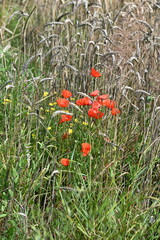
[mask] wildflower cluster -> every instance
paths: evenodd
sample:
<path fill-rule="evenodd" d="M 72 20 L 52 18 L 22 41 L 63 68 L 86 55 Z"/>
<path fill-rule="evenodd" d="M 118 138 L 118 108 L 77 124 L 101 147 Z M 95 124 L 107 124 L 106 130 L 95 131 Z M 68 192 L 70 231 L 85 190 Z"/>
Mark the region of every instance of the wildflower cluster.
<path fill-rule="evenodd" d="M 116 115 L 120 113 L 120 111 L 117 107 L 116 109 L 116 102 L 113 100 L 109 99 L 109 95 L 108 94 L 102 95 L 100 95 L 99 90 L 96 90 L 92 92 L 91 91 L 90 96 L 89 96 L 85 94 L 86 96 L 75 101 L 76 105 L 81 106 L 90 106 L 89 110 L 88 111 L 88 116 L 92 118 L 99 119 L 100 119 L 105 115 L 103 112 L 99 111 L 102 105 L 110 109 L 112 115 Z M 71 102 L 67 99 L 69 98 L 73 95 L 72 94 L 71 92 L 67 90 L 63 90 L 62 93 L 62 98 L 57 99 L 57 103 L 59 107 L 65 108 L 69 106 Z M 61 115 L 61 119 L 59 123 L 62 123 L 66 121 L 70 121 L 72 118 L 72 116 L 67 114 L 68 115 L 63 114 L 65 115 Z M 100 77 L 101 75 L 101 74 L 97 72 L 93 67 L 90 74 L 95 77 Z"/>
<path fill-rule="evenodd" d="M 11 101 L 10 99 L 9 99 L 4 99 L 2 103 L 5 105 L 12 102 Z"/>
<path fill-rule="evenodd" d="M 64 89 L 61 94 L 63 98 L 58 98 L 57 101 L 57 105 L 62 108 L 67 108 L 68 106 L 73 104 L 79 106 L 89 106 L 88 112 L 87 113 L 90 118 L 98 119 L 102 119 L 105 114 L 106 113 L 101 112 L 100 109 L 103 105 L 104 106 L 109 109 L 112 115 L 116 115 L 120 113 L 120 111 L 116 106 L 116 102 L 113 100 L 109 99 L 109 95 L 108 94 L 100 95 L 100 91 L 99 90 L 95 90 L 88 95 L 80 93 L 81 94 L 85 96 L 75 101 L 75 104 L 68 99 L 72 97 L 72 93 L 68 90 Z M 91 150 L 91 144 L 87 143 L 82 143 L 81 150 L 83 156 L 87 156 Z M 66 114 L 62 114 L 60 118 L 59 124 L 63 123 L 67 121 L 71 121 L 73 117 L 74 116 L 66 111 L 65 110 Z M 93 68 L 92 67 L 90 74 L 94 77 L 101 77 L 101 74 L 98 72 Z M 67 166 L 70 164 L 70 160 L 65 158 L 63 158 L 59 161 L 62 165 Z M 64 139 L 68 137 L 68 136 L 72 133 L 68 132 L 62 136 L 62 139 Z"/>

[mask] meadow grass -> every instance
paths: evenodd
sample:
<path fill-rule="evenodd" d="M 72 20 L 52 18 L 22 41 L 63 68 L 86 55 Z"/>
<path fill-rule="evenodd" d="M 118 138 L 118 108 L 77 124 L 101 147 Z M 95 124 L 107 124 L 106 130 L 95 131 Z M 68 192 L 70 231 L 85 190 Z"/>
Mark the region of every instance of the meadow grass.
<path fill-rule="evenodd" d="M 90 1 L 44 1 L 1 1 L 0 6 L 1 11 L 0 22 L 0 122 L 0 239 L 5 240 L 23 239 L 40 240 L 86 239 L 97 240 L 158 240 L 160 236 L 160 191 L 159 187 L 160 177 L 160 154 L 159 149 L 160 131 L 160 106 L 159 89 L 160 83 L 160 47 L 159 4 L 155 1 L 98 1 L 94 3 Z M 104 105 L 101 109 L 106 115 L 101 119 L 90 118 L 87 113 L 89 106 L 76 106 L 75 101 L 89 94 L 96 89 L 100 90 L 100 94 L 109 94 L 110 99 L 115 100 L 121 113 L 115 116 Z M 73 95 L 67 108 L 61 108 L 56 101 L 61 95 L 63 88 L 71 91 Z M 73 120 L 59 124 L 61 115 L 60 111 L 66 110 L 73 114 Z M 81 143 L 90 143 L 92 147 L 91 151 L 86 157 L 81 154 Z M 94 78 L 90 73 L 92 66 L 102 74 L 101 78 Z M 63 158 L 71 159 L 69 166 L 63 166 L 59 161 Z M 63 136 L 70 131 L 71 132 L 65 140 Z"/>

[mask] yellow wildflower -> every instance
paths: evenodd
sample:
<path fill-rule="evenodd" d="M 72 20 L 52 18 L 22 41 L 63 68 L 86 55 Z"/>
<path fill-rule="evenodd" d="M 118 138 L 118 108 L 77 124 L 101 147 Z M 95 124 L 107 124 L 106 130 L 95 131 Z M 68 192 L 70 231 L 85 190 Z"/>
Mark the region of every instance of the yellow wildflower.
<path fill-rule="evenodd" d="M 32 133 L 32 138 L 35 139 L 36 139 L 36 134 L 34 133 Z"/>
<path fill-rule="evenodd" d="M 49 103 L 49 106 L 53 106 L 55 104 L 53 103 Z"/>
<path fill-rule="evenodd" d="M 11 100 L 9 99 L 4 99 L 4 101 L 2 102 L 4 105 L 11 102 Z"/>
<path fill-rule="evenodd" d="M 51 127 L 47 127 L 47 130 L 51 130 L 52 128 Z"/>
<path fill-rule="evenodd" d="M 5 102 L 11 102 L 11 100 L 9 99 L 4 99 Z"/>
<path fill-rule="evenodd" d="M 45 97 L 49 95 L 49 93 L 48 92 L 44 92 L 43 95 L 43 97 Z"/>
<path fill-rule="evenodd" d="M 56 110 L 54 109 L 56 108 L 51 108 L 52 111 Z"/>
<path fill-rule="evenodd" d="M 69 134 L 72 134 L 73 132 L 72 128 L 71 130 L 70 128 L 68 131 Z"/>
<path fill-rule="evenodd" d="M 89 124 L 87 122 L 83 121 L 83 125 L 87 126 Z"/>
<path fill-rule="evenodd" d="M 75 100 L 75 98 L 70 98 L 70 100 Z"/>
<path fill-rule="evenodd" d="M 78 119 L 73 120 L 77 123 L 79 122 Z"/>

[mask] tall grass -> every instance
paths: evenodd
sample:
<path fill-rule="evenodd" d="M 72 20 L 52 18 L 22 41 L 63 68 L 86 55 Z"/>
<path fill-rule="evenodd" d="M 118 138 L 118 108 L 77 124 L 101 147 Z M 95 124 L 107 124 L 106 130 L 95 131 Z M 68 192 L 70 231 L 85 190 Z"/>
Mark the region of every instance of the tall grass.
<path fill-rule="evenodd" d="M 160 127 L 159 121 L 160 107 L 159 93 L 160 71 L 159 65 L 160 51 L 159 6 L 156 1 L 98 1 L 94 3 L 90 1 L 60 1 L 54 2 L 49 0 L 30 2 L 5 1 L 1 2 L 0 31 L 1 44 L 0 51 L 0 123 L 0 180 L 0 239 L 6 240 L 13 239 L 79 239 L 118 240 L 159 239 L 160 233 L 159 229 L 160 221 L 159 206 L 160 157 L 159 153 Z M 109 110 L 103 107 L 104 118 L 97 120 L 90 119 L 87 114 L 88 106 L 77 109 L 73 103 L 84 94 L 88 94 L 98 88 L 102 94 L 109 94 L 110 98 L 116 100 L 117 104 L 121 111 L 120 115 L 112 116 Z M 63 110 L 56 104 L 56 99 L 60 97 L 62 89 L 69 89 L 73 94 L 72 104 L 66 109 L 73 114 L 73 121 L 58 124 L 60 116 L 56 111 Z M 84 141 L 92 144 L 91 154 L 83 158 L 81 151 L 81 145 Z M 92 67 L 99 71 L 103 77 L 95 78 L 89 74 Z M 68 167 L 63 166 L 59 163 L 61 158 L 68 158 L 72 161 Z M 74 130 L 66 140 L 61 137 L 70 129 Z"/>

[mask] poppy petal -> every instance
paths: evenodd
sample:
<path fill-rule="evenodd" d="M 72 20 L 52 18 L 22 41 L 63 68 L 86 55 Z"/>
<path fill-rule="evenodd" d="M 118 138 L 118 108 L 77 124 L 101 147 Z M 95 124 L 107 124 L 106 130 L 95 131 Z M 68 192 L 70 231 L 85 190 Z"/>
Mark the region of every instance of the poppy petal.
<path fill-rule="evenodd" d="M 71 115 L 61 115 L 61 120 L 60 118 L 59 124 L 64 123 L 62 122 L 70 121 L 71 120 L 73 116 Z"/>
<path fill-rule="evenodd" d="M 91 150 L 91 144 L 87 143 L 82 143 L 82 147 L 81 151 L 83 156 L 87 156 Z"/>
<path fill-rule="evenodd" d="M 70 102 L 66 99 L 64 98 L 60 98 L 58 99 L 57 100 L 57 104 L 61 107 L 68 107 L 69 103 Z"/>
<path fill-rule="evenodd" d="M 70 160 L 66 158 L 62 158 L 60 161 L 60 163 L 64 166 L 68 166 L 70 164 Z"/>
<path fill-rule="evenodd" d="M 92 103 L 92 108 L 96 110 L 98 110 L 101 106 L 101 104 L 99 102 L 95 101 Z"/>
<path fill-rule="evenodd" d="M 94 97 L 99 95 L 99 90 L 96 90 L 92 92 L 91 91 L 90 96 L 94 96 Z"/>
<path fill-rule="evenodd" d="M 115 101 L 108 99 L 107 99 L 103 101 L 103 106 L 105 106 L 111 109 L 115 107 L 116 103 Z"/>
<path fill-rule="evenodd" d="M 92 67 L 90 74 L 94 77 L 101 77 L 101 74 L 93 68 Z"/>
<path fill-rule="evenodd" d="M 110 96 L 107 94 L 103 95 L 101 95 L 97 97 L 97 100 L 104 100 L 108 98 Z"/>
<path fill-rule="evenodd" d="M 89 99 L 91 98 L 85 97 L 83 98 L 82 98 L 78 100 L 76 100 L 76 104 L 80 106 L 89 105 L 93 104 L 91 103 L 93 102 Z"/>
<path fill-rule="evenodd" d="M 88 111 L 88 116 L 91 117 L 92 117 L 96 119 L 101 119 L 104 115 L 104 113 L 99 111 L 96 109 L 90 108 Z"/>
<path fill-rule="evenodd" d="M 62 92 L 62 96 L 65 98 L 68 98 L 72 96 L 72 93 L 69 91 L 64 89 Z"/>
<path fill-rule="evenodd" d="M 117 108 L 112 108 L 111 113 L 112 115 L 116 115 L 120 113 L 120 110 Z"/>

